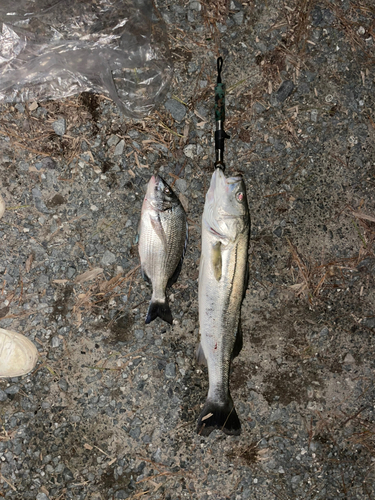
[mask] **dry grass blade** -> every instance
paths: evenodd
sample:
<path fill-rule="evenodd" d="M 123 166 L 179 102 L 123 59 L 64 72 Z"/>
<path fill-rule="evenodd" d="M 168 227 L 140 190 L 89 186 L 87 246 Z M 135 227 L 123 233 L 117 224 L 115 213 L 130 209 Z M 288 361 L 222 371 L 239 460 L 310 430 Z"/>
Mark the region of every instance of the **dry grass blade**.
<path fill-rule="evenodd" d="M 30 254 L 26 261 L 25 266 L 26 273 L 29 273 L 31 269 L 32 264 L 34 259 L 34 255 L 32 254 Z"/>
<path fill-rule="evenodd" d="M 258 446 L 259 442 L 253 440 L 250 444 L 237 447 L 234 447 L 227 455 L 229 459 L 234 460 L 239 460 L 246 463 L 248 465 L 252 465 L 258 462 L 266 451 L 260 450 Z"/>
<path fill-rule="evenodd" d="M 367 220 L 371 222 L 375 222 L 375 217 L 373 216 L 367 215 L 361 212 L 357 212 L 353 211 L 352 213 L 356 218 L 364 220 Z"/>
<path fill-rule="evenodd" d="M 291 286 L 297 292 L 298 296 L 307 290 L 308 292 L 312 289 L 311 282 L 311 273 L 308 265 L 304 262 L 303 258 L 299 254 L 297 248 L 291 243 L 288 238 L 288 242 L 292 256 L 293 262 L 295 262 L 298 267 L 302 279 L 302 283 L 297 283 Z"/>
<path fill-rule="evenodd" d="M 11 482 L 9 481 L 0 473 L 0 480 L 3 481 L 10 486 L 13 491 L 17 491 L 17 490 Z"/>
<path fill-rule="evenodd" d="M 76 284 L 82 287 L 86 285 L 82 292 L 77 294 L 73 311 L 76 316 L 79 323 L 81 322 L 83 314 L 88 314 L 93 310 L 102 306 L 121 294 L 121 289 L 127 282 L 132 280 L 134 273 L 141 267 L 138 265 L 130 271 L 124 276 L 120 273 L 108 280 L 102 278 L 103 268 L 97 268 L 87 271 L 76 278 Z M 91 284 L 85 285 L 86 281 L 91 281 Z"/>
<path fill-rule="evenodd" d="M 75 280 L 76 283 L 81 283 L 95 279 L 98 276 L 103 273 L 103 268 L 94 268 L 90 270 L 89 270 L 78 276 Z"/>
<path fill-rule="evenodd" d="M 351 257 L 321 264 L 312 263 L 300 254 L 296 246 L 288 240 L 291 254 L 291 269 L 293 274 L 293 265 L 297 267 L 298 273 L 294 284 L 289 287 L 299 296 L 307 294 L 310 303 L 313 297 L 317 297 L 323 289 L 330 288 L 343 288 L 347 286 L 344 273 L 354 270 L 364 259 L 374 256 L 375 228 L 375 217 L 349 207 L 348 213 L 356 218 L 352 220 L 352 224 L 356 231 L 361 242 L 361 246 L 358 252 Z"/>

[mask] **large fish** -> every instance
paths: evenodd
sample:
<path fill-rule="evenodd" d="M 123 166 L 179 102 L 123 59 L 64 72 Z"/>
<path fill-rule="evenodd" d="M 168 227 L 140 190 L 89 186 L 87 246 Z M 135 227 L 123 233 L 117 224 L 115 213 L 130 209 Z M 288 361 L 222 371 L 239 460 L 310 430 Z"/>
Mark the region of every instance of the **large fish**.
<path fill-rule="evenodd" d="M 173 319 L 166 295 L 166 288 L 172 286 L 176 281 L 179 275 L 187 245 L 188 233 L 187 219 L 185 211 L 176 195 L 168 184 L 158 175 L 153 175 L 149 181 L 146 194 L 143 202 L 139 230 L 139 252 L 141 264 L 141 270 L 143 278 L 152 283 L 153 291 L 145 323 L 149 323 L 158 317 L 172 324 Z"/>
<path fill-rule="evenodd" d="M 250 220 L 244 181 L 241 176 L 237 176 L 226 178 L 222 170 L 217 168 L 212 176 L 210 187 L 207 193 L 202 220 L 202 245 L 199 276 L 199 288 L 198 295 L 199 305 L 200 345 L 197 352 L 198 362 L 207 363 L 209 376 L 209 390 L 206 402 L 197 422 L 197 433 L 208 436 L 214 429 L 220 429 L 230 435 L 240 435 L 241 427 L 229 390 L 229 376 L 231 361 L 242 350 L 242 333 L 240 323 L 241 304 L 245 294 L 248 280 L 248 246 L 250 227 Z"/>

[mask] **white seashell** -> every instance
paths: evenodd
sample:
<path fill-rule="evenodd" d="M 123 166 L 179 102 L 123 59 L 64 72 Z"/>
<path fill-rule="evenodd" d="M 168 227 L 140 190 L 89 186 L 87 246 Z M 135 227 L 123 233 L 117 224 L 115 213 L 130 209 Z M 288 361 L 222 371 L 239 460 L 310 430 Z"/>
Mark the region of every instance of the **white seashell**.
<path fill-rule="evenodd" d="M 0 378 L 11 377 L 16 377 L 24 375 L 31 371 L 36 365 L 38 358 L 38 352 L 34 344 L 27 338 L 25 336 L 13 331 L 2 329 L 0 327 Z"/>
<path fill-rule="evenodd" d="M 0 196 L 0 220 L 3 215 L 5 211 L 5 202 L 1 195 Z"/>

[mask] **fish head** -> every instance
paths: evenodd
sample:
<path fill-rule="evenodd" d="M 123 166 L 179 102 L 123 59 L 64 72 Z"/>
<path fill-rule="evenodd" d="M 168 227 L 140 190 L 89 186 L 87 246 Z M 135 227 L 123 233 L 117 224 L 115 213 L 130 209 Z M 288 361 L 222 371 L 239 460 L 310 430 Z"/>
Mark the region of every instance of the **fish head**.
<path fill-rule="evenodd" d="M 158 212 L 162 212 L 168 210 L 172 208 L 180 203 L 178 198 L 166 181 L 159 175 L 155 173 L 151 178 L 147 186 L 147 189 L 145 197 L 145 202 L 148 207 Z"/>
<path fill-rule="evenodd" d="M 203 220 L 208 230 L 224 243 L 227 241 L 235 241 L 238 235 L 244 231 L 249 224 L 249 214 L 245 184 L 241 174 L 230 177 L 226 177 L 224 173 L 221 169 L 217 168 L 213 174 L 211 180 L 210 187 L 207 193 L 203 216 Z"/>

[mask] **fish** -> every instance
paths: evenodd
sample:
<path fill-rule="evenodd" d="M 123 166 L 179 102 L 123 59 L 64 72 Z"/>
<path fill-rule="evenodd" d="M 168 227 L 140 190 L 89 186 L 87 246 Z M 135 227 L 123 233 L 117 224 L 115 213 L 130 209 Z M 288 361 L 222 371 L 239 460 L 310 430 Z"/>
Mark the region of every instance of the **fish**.
<path fill-rule="evenodd" d="M 160 175 L 156 174 L 152 176 L 148 183 L 142 207 L 139 229 L 139 253 L 141 265 L 141 273 L 143 278 L 152 284 L 152 295 L 145 322 L 147 325 L 158 317 L 170 324 L 174 322 L 166 294 L 166 289 L 172 286 L 177 280 L 180 273 L 188 242 L 188 227 L 186 213 L 180 201 L 172 189 Z"/>
<path fill-rule="evenodd" d="M 217 168 L 212 176 L 209 189 L 206 195 L 202 219 L 202 245 L 199 272 L 198 287 L 200 344 L 197 350 L 197 362 L 208 365 L 209 385 L 208 396 L 197 422 L 197 433 L 206 437 L 215 429 L 221 429 L 226 435 L 239 435 L 241 431 L 241 424 L 233 403 L 229 388 L 229 378 L 231 363 L 241 350 L 243 342 L 240 318 L 241 314 L 241 306 L 248 283 L 248 247 L 250 231 L 250 218 L 245 184 L 241 175 L 226 177 L 221 169 Z"/>

